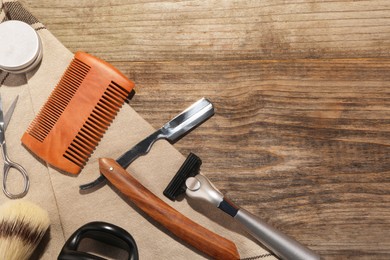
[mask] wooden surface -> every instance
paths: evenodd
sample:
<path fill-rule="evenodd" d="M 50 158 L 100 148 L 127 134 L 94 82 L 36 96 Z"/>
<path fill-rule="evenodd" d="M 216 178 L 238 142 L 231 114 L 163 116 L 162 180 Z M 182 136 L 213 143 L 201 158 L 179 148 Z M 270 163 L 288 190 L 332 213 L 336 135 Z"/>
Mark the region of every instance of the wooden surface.
<path fill-rule="evenodd" d="M 153 1 L 145 0 L 131 1 L 39 0 L 20 0 L 71 51 L 84 50 L 110 62 L 136 83 L 136 95 L 130 104 L 157 129 L 177 113 L 202 96 L 208 97 L 215 105 L 217 115 L 174 145 L 185 155 L 192 151 L 203 159 L 202 171 L 225 193 L 234 201 L 319 253 L 326 259 L 390 259 L 390 29 L 390 0 L 361 1 L 343 0 L 311 1 L 307 0 L 281 1 Z"/>

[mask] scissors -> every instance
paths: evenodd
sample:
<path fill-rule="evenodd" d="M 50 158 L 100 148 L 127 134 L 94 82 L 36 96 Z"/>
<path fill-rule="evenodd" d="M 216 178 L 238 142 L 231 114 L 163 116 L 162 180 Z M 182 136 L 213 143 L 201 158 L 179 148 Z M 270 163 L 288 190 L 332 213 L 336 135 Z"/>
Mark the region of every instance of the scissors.
<path fill-rule="evenodd" d="M 1 95 L 0 96 L 0 143 L 2 150 L 2 152 L 4 163 L 3 190 L 4 194 L 9 198 L 14 199 L 23 197 L 27 194 L 29 187 L 29 179 L 26 171 L 21 165 L 10 160 L 8 156 L 7 151 L 5 136 L 5 131 L 11 118 L 17 102 L 18 96 L 15 98 L 5 116 L 3 114 Z M 7 190 L 7 182 L 8 174 L 11 169 L 12 168 L 20 172 L 24 180 L 24 188 L 22 192 L 15 194 L 13 194 Z"/>

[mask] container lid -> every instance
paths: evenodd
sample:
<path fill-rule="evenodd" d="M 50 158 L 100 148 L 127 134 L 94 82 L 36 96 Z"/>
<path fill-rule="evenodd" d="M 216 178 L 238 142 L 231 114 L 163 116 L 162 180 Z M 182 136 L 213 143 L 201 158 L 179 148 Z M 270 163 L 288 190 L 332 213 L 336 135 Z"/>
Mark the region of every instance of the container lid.
<path fill-rule="evenodd" d="M 31 26 L 23 22 L 15 20 L 11 20 L 0 23 L 0 69 L 13 73 L 23 73 L 35 67 L 40 61 L 42 57 L 42 45 L 39 36 Z"/>

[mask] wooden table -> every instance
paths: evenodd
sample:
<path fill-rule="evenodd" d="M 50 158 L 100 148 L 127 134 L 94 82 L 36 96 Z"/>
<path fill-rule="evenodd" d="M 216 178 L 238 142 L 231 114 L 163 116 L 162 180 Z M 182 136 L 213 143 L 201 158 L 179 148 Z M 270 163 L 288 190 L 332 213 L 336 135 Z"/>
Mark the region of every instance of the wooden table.
<path fill-rule="evenodd" d="M 288 1 L 156 1 L 140 0 L 136 1 L 22 0 L 23 4 L 71 51 L 84 50 L 110 62 L 137 83 L 136 94 L 131 104 L 144 118 L 157 128 L 191 103 L 204 96 L 209 98 L 215 105 L 217 115 L 174 145 L 185 155 L 192 151 L 203 159 L 202 171 L 231 199 L 321 254 L 326 259 L 362 258 L 367 259 L 390 259 L 390 22 L 390 2 L 386 0 L 360 1 L 345 0 L 313 1 L 302 0 Z"/>

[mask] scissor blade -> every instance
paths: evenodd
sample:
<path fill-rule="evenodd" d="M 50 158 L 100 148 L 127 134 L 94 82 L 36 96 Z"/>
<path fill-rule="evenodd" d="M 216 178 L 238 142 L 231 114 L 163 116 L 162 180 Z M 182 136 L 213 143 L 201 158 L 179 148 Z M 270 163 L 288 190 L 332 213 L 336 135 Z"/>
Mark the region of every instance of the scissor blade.
<path fill-rule="evenodd" d="M 4 128 L 6 131 L 9 122 L 11 118 L 15 108 L 18 100 L 18 96 L 16 96 L 16 97 L 13 101 L 8 110 L 5 114 L 4 117 Z"/>

